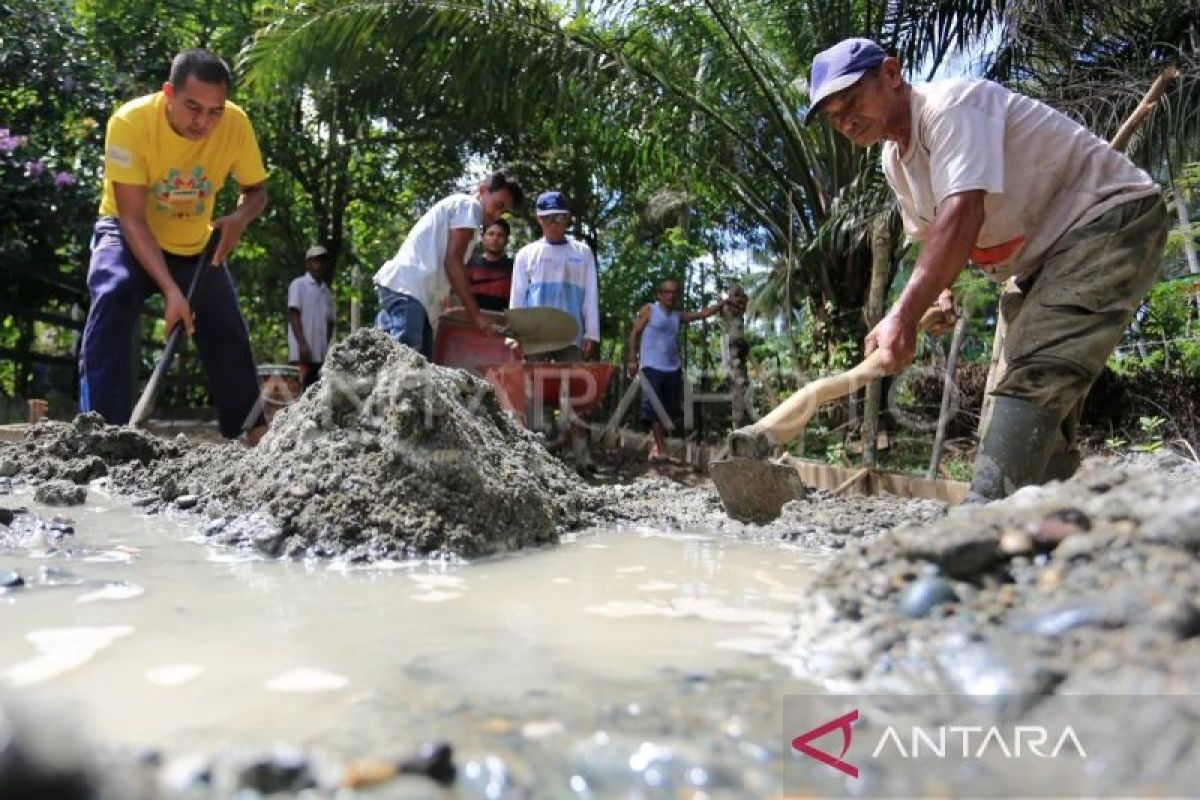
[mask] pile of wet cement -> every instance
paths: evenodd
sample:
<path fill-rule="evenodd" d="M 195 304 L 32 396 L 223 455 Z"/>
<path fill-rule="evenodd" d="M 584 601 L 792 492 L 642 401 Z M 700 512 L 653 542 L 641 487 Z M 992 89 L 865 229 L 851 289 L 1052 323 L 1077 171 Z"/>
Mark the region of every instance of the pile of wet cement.
<path fill-rule="evenodd" d="M 887 535 L 848 547 L 818 577 L 802 614 L 815 621 L 795 644 L 793 666 L 808 677 L 834 685 L 973 693 L 979 686 L 1029 701 L 1053 693 L 1200 693 L 1200 468 L 1166 453 L 1150 464 L 1091 459 L 1070 482 L 1027 488 L 1000 502 L 952 509 L 946 517 L 926 525 L 900 527 Z"/>
<path fill-rule="evenodd" d="M 363 329 L 344 340 L 330 353 L 320 382 L 276 418 L 269 433 L 253 451 L 236 444 L 186 446 L 102 423 L 97 416 L 81 416 L 72 424 L 44 423 L 34 427 L 23 442 L 0 452 L 0 457 L 36 479 L 65 478 L 80 483 L 106 474 L 116 489 L 136 495 L 138 504 L 152 511 L 167 506 L 198 510 L 210 518 L 203 531 L 211 540 L 226 544 L 250 544 L 271 555 L 342 555 L 364 559 L 436 554 L 477 556 L 555 542 L 560 529 L 577 522 L 586 488 L 528 432 L 502 411 L 490 386 L 461 371 L 436 366 L 375 330 Z"/>

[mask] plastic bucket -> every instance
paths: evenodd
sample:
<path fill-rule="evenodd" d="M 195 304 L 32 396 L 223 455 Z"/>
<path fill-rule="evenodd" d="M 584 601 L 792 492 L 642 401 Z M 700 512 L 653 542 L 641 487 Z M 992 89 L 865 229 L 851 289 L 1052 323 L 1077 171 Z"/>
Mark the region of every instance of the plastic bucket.
<path fill-rule="evenodd" d="M 302 392 L 300 371 L 298 367 L 287 365 L 269 364 L 260 365 L 257 369 L 260 391 L 264 401 L 264 412 L 269 424 L 275 414 L 282 408 L 299 398 Z"/>

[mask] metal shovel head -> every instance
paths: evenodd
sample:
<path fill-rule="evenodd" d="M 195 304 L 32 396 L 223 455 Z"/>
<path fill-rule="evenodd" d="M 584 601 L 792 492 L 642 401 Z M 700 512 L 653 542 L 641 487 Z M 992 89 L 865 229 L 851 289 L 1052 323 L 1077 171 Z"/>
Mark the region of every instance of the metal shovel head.
<path fill-rule="evenodd" d="M 805 496 L 806 488 L 795 468 L 787 464 L 755 459 L 732 458 L 710 462 L 710 473 L 726 512 L 731 518 L 756 524 L 766 524 L 778 518 L 785 503 Z"/>
<path fill-rule="evenodd" d="M 529 307 L 505 310 L 506 322 L 525 354 L 539 354 L 558 350 L 576 344 L 579 336 L 579 325 L 574 316 L 560 309 L 551 307 Z"/>

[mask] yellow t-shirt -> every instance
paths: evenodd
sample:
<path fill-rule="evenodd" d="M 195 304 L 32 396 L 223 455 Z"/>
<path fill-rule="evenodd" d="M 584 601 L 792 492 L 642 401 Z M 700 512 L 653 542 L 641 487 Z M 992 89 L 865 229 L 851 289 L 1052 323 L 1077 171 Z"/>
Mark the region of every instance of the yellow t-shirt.
<path fill-rule="evenodd" d="M 119 217 L 113 182 L 147 187 L 146 220 L 159 246 L 166 252 L 183 255 L 198 255 L 210 237 L 214 198 L 232 171 L 241 186 L 257 185 L 265 179 L 266 173 L 252 126 L 243 110 L 227 101 L 221 119 L 206 138 L 196 142 L 176 134 L 166 119 L 166 98 L 161 91 L 123 104 L 109 120 L 106 133 L 103 194 L 99 212 L 103 216 Z"/>

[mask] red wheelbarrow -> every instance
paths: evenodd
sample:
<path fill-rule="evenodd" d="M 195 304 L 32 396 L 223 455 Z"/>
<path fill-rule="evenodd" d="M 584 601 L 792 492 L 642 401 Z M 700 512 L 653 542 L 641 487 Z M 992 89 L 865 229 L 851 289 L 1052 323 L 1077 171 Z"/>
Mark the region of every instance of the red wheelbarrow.
<path fill-rule="evenodd" d="M 451 309 L 439 318 L 434 347 L 434 363 L 463 369 L 488 381 L 494 388 L 502 407 L 512 412 L 527 426 L 545 409 L 555 409 L 575 415 L 584 415 L 593 410 L 603 399 L 606 388 L 616 370 L 616 365 L 597 362 L 524 364 L 520 347 L 512 347 L 501 337 L 484 333 L 469 322 L 461 309 Z M 485 316 L 500 325 L 505 325 L 505 317 L 501 313 L 484 311 Z"/>

